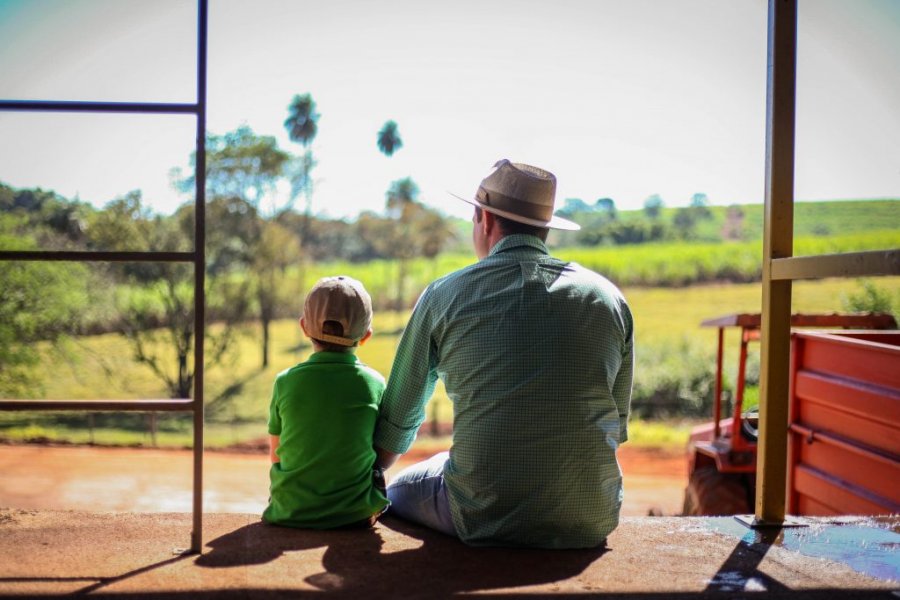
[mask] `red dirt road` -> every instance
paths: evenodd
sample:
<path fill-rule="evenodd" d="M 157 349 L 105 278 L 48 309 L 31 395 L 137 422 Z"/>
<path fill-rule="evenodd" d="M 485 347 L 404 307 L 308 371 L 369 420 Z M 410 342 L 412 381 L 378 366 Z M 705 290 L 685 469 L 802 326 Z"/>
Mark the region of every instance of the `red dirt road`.
<path fill-rule="evenodd" d="M 166 512 L 190 512 L 192 503 L 192 455 L 190 451 L 174 450 L 28 445 L 0 445 L 0 507 L 28 509 L 65 509 L 99 511 Z M 683 491 L 686 481 L 686 461 L 683 453 L 626 447 L 619 449 L 619 459 L 624 474 L 625 498 L 622 514 L 630 516 L 646 515 L 652 510 L 657 514 L 673 515 L 680 513 Z M 268 497 L 268 456 L 257 453 L 210 451 L 204 456 L 204 511 L 223 513 L 261 513 Z M 436 450 L 418 451 L 414 447 L 388 474 L 388 479 L 406 465 L 425 458 Z"/>

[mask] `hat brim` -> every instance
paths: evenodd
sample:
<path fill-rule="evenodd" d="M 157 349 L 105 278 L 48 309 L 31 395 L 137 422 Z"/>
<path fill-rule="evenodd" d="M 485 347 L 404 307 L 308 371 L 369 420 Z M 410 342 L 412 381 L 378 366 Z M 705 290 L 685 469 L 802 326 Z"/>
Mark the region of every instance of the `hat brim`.
<path fill-rule="evenodd" d="M 448 194 L 460 200 L 502 217 L 521 223 L 534 226 L 560 230 L 575 231 L 582 229 L 580 225 L 567 219 L 553 215 L 550 222 L 526 217 L 483 204 L 476 199 L 468 199 L 448 191 Z"/>

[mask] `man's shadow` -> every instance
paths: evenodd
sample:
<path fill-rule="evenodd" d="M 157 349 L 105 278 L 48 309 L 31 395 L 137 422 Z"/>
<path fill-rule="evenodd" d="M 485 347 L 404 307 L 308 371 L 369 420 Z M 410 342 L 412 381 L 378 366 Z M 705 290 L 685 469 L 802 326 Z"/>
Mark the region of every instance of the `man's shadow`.
<path fill-rule="evenodd" d="M 260 523 L 250 524 L 211 541 L 212 550 L 197 559 L 196 565 L 211 568 L 261 564 L 276 560 L 285 553 L 326 547 L 322 562 L 324 571 L 307 576 L 304 581 L 315 588 L 359 597 L 366 595 L 403 597 L 412 596 L 442 596 L 460 592 L 508 588 L 551 583 L 575 577 L 607 551 L 605 547 L 582 550 L 553 550 L 470 547 L 453 538 L 406 522 L 398 518 L 386 516 L 375 529 L 317 531 L 274 527 Z M 417 540 L 414 548 L 391 550 L 398 540 L 395 533 Z"/>

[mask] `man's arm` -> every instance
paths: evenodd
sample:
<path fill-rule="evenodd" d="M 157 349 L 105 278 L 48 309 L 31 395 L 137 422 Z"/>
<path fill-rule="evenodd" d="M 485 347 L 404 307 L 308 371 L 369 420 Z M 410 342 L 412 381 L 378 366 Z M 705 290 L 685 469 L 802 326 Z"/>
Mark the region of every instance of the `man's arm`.
<path fill-rule="evenodd" d="M 436 365 L 436 351 L 432 343 L 432 327 L 429 302 L 431 288 L 427 288 L 419 299 L 401 338 L 380 407 L 373 442 L 381 466 L 390 466 L 399 455 L 405 453 L 414 440 L 417 432 L 425 417 L 425 405 L 432 394 L 437 380 Z"/>
<path fill-rule="evenodd" d="M 628 440 L 627 422 L 629 417 L 633 382 L 634 360 L 633 335 L 633 321 L 629 310 L 625 307 L 625 321 L 626 327 L 625 336 L 625 345 L 623 349 L 622 361 L 612 388 L 612 395 L 618 409 L 620 430 L 619 443 L 623 443 Z"/>

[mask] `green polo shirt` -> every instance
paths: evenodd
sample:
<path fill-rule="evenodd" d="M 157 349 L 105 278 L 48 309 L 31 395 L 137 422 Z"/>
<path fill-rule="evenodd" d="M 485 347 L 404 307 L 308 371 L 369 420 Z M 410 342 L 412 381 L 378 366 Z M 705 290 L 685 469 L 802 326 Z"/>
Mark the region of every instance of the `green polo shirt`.
<path fill-rule="evenodd" d="M 385 392 L 374 439 L 376 446 L 401 454 L 408 449 L 424 419 L 424 408 L 440 376 L 453 403 L 454 421 L 453 443 L 444 473 L 454 525 L 461 540 L 477 545 L 514 545 L 559 548 L 590 547 L 601 543 L 617 525 L 623 490 L 615 449 L 626 440 L 633 367 L 633 326 L 631 313 L 620 291 L 605 278 L 576 264 L 553 259 L 539 238 L 517 234 L 500 240 L 487 258 L 432 283 L 420 297 L 401 340 Z"/>
<path fill-rule="evenodd" d="M 266 522 L 290 526 L 321 529 L 337 527 L 359 521 L 382 511 L 389 502 L 373 485 L 373 468 L 376 457 L 373 447 L 372 436 L 385 381 L 380 374 L 359 361 L 353 353 L 316 352 L 308 360 L 278 374 L 274 382 L 268 426 L 269 434 L 281 436 L 277 454 L 279 461 L 270 468 L 270 503 L 262 515 Z"/>

